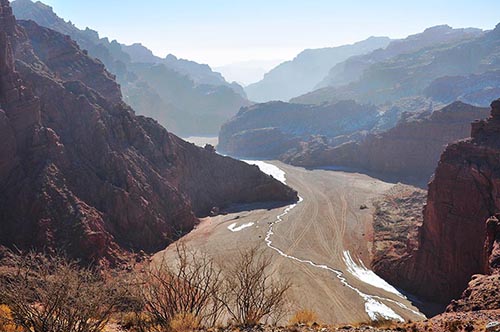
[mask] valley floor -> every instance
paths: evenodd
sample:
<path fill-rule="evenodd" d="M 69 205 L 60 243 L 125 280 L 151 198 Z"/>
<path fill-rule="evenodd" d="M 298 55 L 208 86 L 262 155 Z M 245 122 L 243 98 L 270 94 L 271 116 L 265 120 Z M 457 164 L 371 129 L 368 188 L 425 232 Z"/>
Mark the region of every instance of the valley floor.
<path fill-rule="evenodd" d="M 322 323 L 335 324 L 362 322 L 383 318 L 396 320 L 400 319 L 416 321 L 424 318 L 412 304 L 395 289 L 365 267 L 371 260 L 373 232 L 373 209 L 372 201 L 394 186 L 362 174 L 298 168 L 278 162 L 270 162 L 286 173 L 286 183 L 298 191 L 302 201 L 296 205 L 285 208 L 260 207 L 249 211 L 249 207 L 241 206 L 228 214 L 202 220 L 201 224 L 184 239 L 188 246 L 206 253 L 221 261 L 229 259 L 243 249 L 257 246 L 266 249 L 273 258 L 274 278 L 290 278 L 293 286 L 289 296 L 292 312 L 301 309 L 316 311 Z M 173 257 L 174 249 L 170 247 L 156 255 L 155 259 Z"/>

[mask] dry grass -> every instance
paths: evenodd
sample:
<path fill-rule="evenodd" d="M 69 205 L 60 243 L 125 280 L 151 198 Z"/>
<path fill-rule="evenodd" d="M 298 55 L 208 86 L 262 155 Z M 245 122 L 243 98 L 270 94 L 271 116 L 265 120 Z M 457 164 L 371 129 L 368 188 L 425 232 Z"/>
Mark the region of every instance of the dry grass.
<path fill-rule="evenodd" d="M 22 330 L 16 326 L 14 322 L 12 317 L 12 313 L 9 307 L 5 305 L 0 305 L 0 331 L 5 332 L 21 332 Z"/>
<path fill-rule="evenodd" d="M 289 323 L 291 325 L 295 325 L 304 324 L 310 326 L 314 325 L 313 324 L 318 322 L 318 317 L 316 313 L 310 310 L 304 309 L 296 312 L 290 320 Z"/>
<path fill-rule="evenodd" d="M 189 314 L 177 314 L 170 322 L 170 328 L 172 332 L 190 332 L 199 329 L 200 325 L 200 321 L 195 315 L 191 314 L 187 313 Z"/>

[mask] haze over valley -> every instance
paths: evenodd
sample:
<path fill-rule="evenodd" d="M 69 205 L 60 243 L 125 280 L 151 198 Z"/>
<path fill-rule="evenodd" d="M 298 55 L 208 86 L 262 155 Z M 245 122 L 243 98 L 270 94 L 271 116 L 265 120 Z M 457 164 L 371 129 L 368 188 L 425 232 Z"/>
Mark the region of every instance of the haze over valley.
<path fill-rule="evenodd" d="M 253 2 L 150 1 L 130 2 L 0 0 L 0 332 L 119 332 L 260 331 L 301 332 L 358 331 L 500 331 L 500 20 L 496 1 L 410 1 L 406 3 L 355 1 L 347 3 L 293 1 Z"/>

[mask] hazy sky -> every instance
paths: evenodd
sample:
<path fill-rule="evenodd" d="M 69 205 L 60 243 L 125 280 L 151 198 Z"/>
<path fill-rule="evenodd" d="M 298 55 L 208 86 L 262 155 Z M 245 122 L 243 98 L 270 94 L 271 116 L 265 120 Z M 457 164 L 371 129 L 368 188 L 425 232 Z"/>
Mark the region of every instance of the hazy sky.
<path fill-rule="evenodd" d="M 282 0 L 85 0 L 41 0 L 53 7 L 60 16 L 71 21 L 81 28 L 90 27 L 111 38 L 127 44 L 141 42 L 161 57 L 171 53 L 181 57 L 216 66 L 248 60 L 279 59 L 290 59 L 303 49 L 333 46 L 355 42 L 373 35 L 397 38 L 422 31 L 426 27 L 442 24 L 448 24 L 454 27 L 477 27 L 490 29 L 500 22 L 500 0 Z"/>

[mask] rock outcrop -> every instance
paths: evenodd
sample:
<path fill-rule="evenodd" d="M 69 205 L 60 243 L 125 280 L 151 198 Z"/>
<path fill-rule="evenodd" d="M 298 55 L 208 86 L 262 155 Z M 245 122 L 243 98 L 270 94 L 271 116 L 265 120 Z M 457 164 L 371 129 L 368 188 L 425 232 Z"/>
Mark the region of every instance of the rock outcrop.
<path fill-rule="evenodd" d="M 447 306 L 446 311 L 449 312 L 466 312 L 482 310 L 498 310 L 500 307 L 500 274 L 496 274 L 492 275 L 474 275 L 469 283 L 467 288 L 459 299 L 453 301 Z"/>
<path fill-rule="evenodd" d="M 498 273 L 499 262 L 500 232 L 497 218 L 493 217 L 500 211 L 500 201 L 499 197 L 500 187 L 500 99 L 492 103 L 491 118 L 474 123 L 472 127 L 472 138 L 449 146 L 443 154 L 433 180 L 429 185 L 427 204 L 424 211 L 424 220 L 417 239 L 417 245 L 407 250 L 406 266 L 385 265 L 383 269 L 375 270 L 389 281 L 422 297 L 447 304 L 451 299 L 458 299 L 467 287 L 472 276 L 478 274 L 489 275 Z M 486 305 L 488 296 L 486 292 L 483 301 Z M 476 286 L 472 285 L 471 294 Z M 470 297 L 465 293 L 464 298 Z"/>
<path fill-rule="evenodd" d="M 310 140 L 311 136 L 320 135 L 341 140 L 353 133 L 372 129 L 378 122 L 378 112 L 375 107 L 368 105 L 361 105 L 351 101 L 343 101 L 334 104 L 317 106 L 285 103 L 281 102 L 273 102 L 242 108 L 236 116 L 224 124 L 219 135 L 219 142 L 218 149 L 223 153 L 235 156 L 251 158 L 278 158 L 290 149 L 297 148 L 299 143 Z"/>
<path fill-rule="evenodd" d="M 418 230 L 422 225 L 423 220 L 422 211 L 426 200 L 427 192 L 421 189 L 413 187 L 407 185 L 397 184 L 381 197 L 374 202 L 374 207 L 375 205 L 373 247 L 372 251 L 373 259 L 372 268 L 377 272 L 389 270 L 394 271 L 398 271 L 398 266 L 404 266 L 408 263 L 409 255 L 406 254 L 410 248 L 415 248 L 417 241 Z"/>
<path fill-rule="evenodd" d="M 17 25 L 7 0 L 0 0 L 0 178 L 0 245 L 25 249 L 32 248 L 48 250 L 63 249 L 71 256 L 90 261 L 105 259 L 114 262 L 128 252 L 141 250 L 152 252 L 163 248 L 172 240 L 191 230 L 198 220 L 196 216 L 206 215 L 215 207 L 224 207 L 232 203 L 263 201 L 288 201 L 296 199 L 296 192 L 261 172 L 255 167 L 194 146 L 169 133 L 154 120 L 135 115 L 132 109 L 121 101 L 120 88 L 101 62 L 90 58 L 69 37 L 27 21 Z"/>
<path fill-rule="evenodd" d="M 488 105 L 493 100 L 497 98 L 500 94 L 500 70 L 492 70 L 479 74 L 475 74 L 464 76 L 448 76 L 440 78 L 434 81 L 425 89 L 424 94 L 433 100 L 445 103 L 449 103 L 458 100 L 475 105 Z"/>
<path fill-rule="evenodd" d="M 404 118 L 393 128 L 385 132 L 372 134 L 358 142 L 354 141 L 339 145 L 335 145 L 314 141 L 302 145 L 301 149 L 287 157 L 286 162 L 296 165 L 308 167 L 327 166 L 341 166 L 360 170 L 387 178 L 393 181 L 400 181 L 419 184 L 428 182 L 436 167 L 441 154 L 447 145 L 457 140 L 469 137 L 470 133 L 470 123 L 475 120 L 487 118 L 489 109 L 476 107 L 459 102 L 455 102 L 442 109 L 429 114 L 424 113 L 418 116 Z"/>

